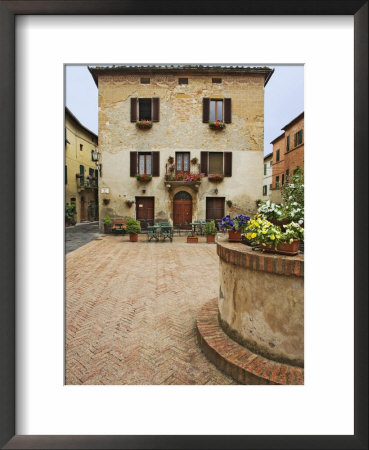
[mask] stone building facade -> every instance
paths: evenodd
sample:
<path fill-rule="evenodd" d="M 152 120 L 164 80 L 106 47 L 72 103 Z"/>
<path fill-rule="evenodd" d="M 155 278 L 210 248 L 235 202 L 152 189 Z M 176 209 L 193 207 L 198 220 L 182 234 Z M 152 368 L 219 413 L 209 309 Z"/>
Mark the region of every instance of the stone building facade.
<path fill-rule="evenodd" d="M 270 143 L 273 145 L 273 158 L 272 183 L 273 189 L 272 196 L 272 200 L 279 203 L 281 199 L 280 192 L 280 188 L 286 181 L 289 176 L 294 174 L 298 168 L 304 168 L 304 111 L 281 129 L 285 132 L 279 136 Z"/>
<path fill-rule="evenodd" d="M 137 217 L 144 228 L 147 223 L 167 221 L 179 227 L 196 220 L 217 219 L 230 212 L 226 202 L 231 199 L 233 213 L 254 213 L 262 182 L 264 115 L 264 88 L 274 70 L 267 68 L 230 67 L 186 65 L 128 66 L 93 67 L 89 69 L 99 89 L 99 150 L 101 154 L 102 174 L 100 181 L 100 221 L 107 215 L 113 218 Z M 222 129 L 211 127 L 212 123 L 218 121 L 226 126 Z M 125 201 L 135 201 L 130 208 Z M 138 125 L 148 127 L 141 130 Z"/>
<path fill-rule="evenodd" d="M 77 223 L 90 220 L 98 220 L 98 172 L 95 162 L 92 161 L 91 150 L 97 150 L 98 144 L 98 136 L 81 124 L 68 108 L 65 108 L 65 202 L 68 204 L 74 203 L 76 207 L 76 215 L 75 219 Z"/>

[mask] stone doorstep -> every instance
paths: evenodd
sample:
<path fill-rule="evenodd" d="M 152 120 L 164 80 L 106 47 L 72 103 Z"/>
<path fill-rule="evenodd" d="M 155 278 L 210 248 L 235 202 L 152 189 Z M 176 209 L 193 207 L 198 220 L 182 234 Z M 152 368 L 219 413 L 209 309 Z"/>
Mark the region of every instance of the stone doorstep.
<path fill-rule="evenodd" d="M 223 330 L 219 324 L 217 298 L 207 301 L 198 314 L 197 323 L 197 334 L 199 345 L 202 350 L 210 361 L 219 369 L 229 375 L 241 384 L 258 385 L 304 385 L 304 369 L 281 363 L 266 358 L 256 354 L 232 340 Z"/>

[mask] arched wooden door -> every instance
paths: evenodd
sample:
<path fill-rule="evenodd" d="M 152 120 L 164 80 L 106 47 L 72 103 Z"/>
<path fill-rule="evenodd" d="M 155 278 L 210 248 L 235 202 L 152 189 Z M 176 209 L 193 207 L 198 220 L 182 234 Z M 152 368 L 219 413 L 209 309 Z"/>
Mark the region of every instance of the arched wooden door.
<path fill-rule="evenodd" d="M 173 204 L 173 222 L 174 226 L 180 226 L 183 228 L 190 228 L 189 224 L 192 222 L 192 198 L 190 194 L 184 191 L 181 191 L 174 195 Z"/>

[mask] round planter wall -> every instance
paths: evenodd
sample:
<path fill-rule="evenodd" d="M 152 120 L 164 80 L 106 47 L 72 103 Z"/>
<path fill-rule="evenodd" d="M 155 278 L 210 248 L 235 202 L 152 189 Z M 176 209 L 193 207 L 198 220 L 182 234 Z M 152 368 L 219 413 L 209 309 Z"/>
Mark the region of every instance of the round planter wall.
<path fill-rule="evenodd" d="M 222 242 L 217 244 L 217 252 L 220 258 L 220 287 L 218 303 L 220 324 L 228 335 L 241 344 L 258 354 L 277 361 L 299 366 L 304 366 L 304 267 L 303 254 L 294 257 L 264 254 L 242 244 Z"/>

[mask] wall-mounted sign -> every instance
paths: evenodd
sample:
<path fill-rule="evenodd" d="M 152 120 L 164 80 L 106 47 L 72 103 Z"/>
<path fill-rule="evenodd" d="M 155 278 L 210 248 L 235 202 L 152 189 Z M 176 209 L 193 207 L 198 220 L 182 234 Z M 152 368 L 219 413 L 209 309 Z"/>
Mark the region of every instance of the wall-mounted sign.
<path fill-rule="evenodd" d="M 109 194 L 109 188 L 104 187 L 106 188 L 101 188 L 101 193 L 104 194 Z"/>
<path fill-rule="evenodd" d="M 143 207 L 143 204 L 139 204 L 139 207 Z"/>

